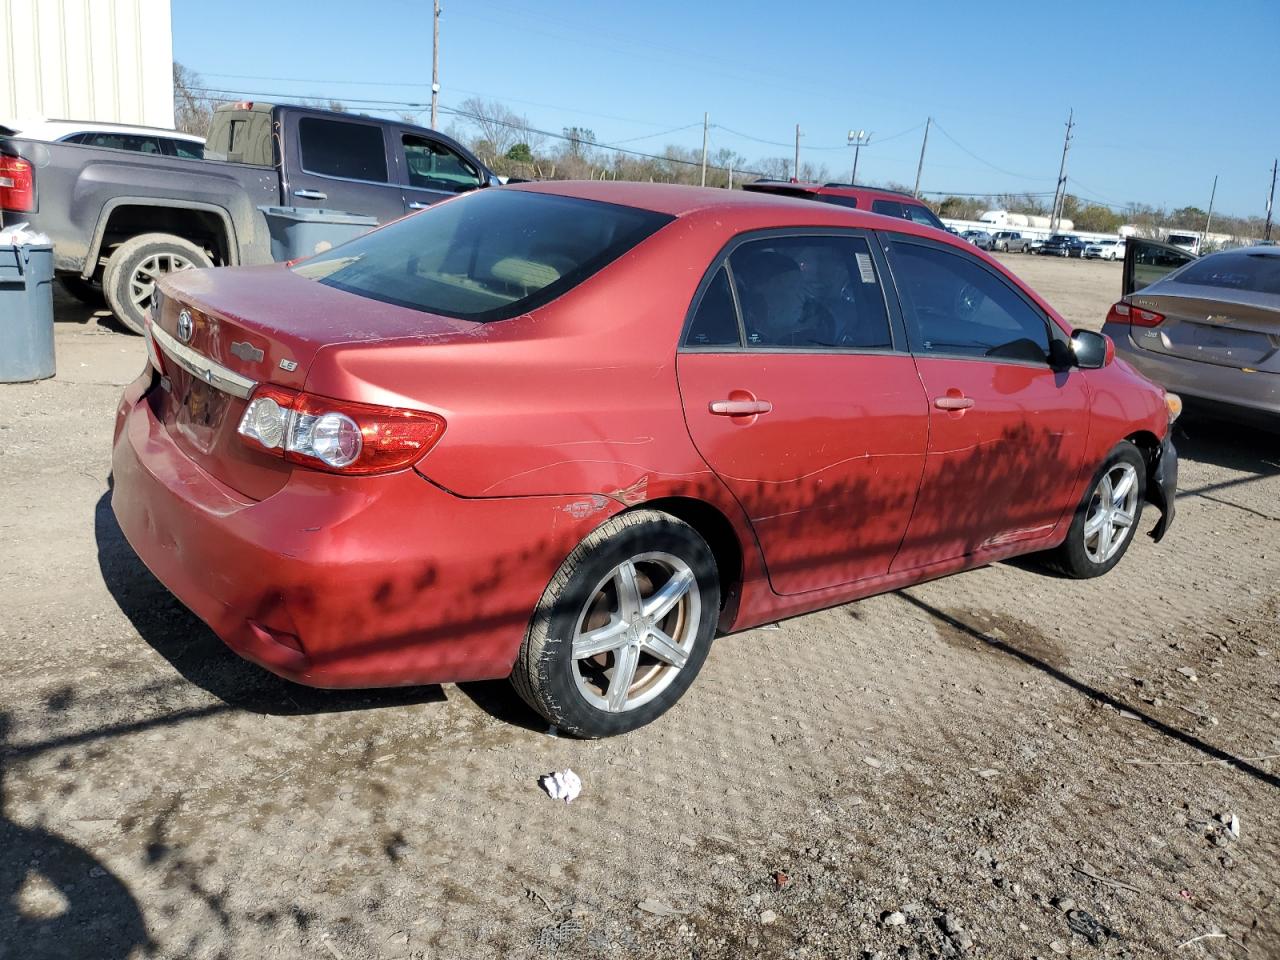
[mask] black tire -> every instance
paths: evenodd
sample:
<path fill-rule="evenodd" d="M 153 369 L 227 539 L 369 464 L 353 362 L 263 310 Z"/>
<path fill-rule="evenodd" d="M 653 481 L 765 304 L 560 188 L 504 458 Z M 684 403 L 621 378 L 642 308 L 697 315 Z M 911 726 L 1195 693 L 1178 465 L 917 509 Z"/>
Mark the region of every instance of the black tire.
<path fill-rule="evenodd" d="M 1076 509 L 1066 538 L 1062 545 L 1044 557 L 1048 566 L 1065 576 L 1075 579 L 1087 579 L 1103 575 L 1116 566 L 1124 556 L 1137 533 L 1145 500 L 1147 476 L 1147 465 L 1142 455 L 1133 443 L 1124 440 L 1112 450 L 1093 476 L 1082 500 Z M 1086 533 L 1086 526 L 1095 512 L 1101 493 L 1100 489 L 1103 479 L 1126 465 L 1133 470 L 1136 498 L 1131 511 L 1132 519 L 1123 538 L 1116 546 L 1114 552 L 1099 561 L 1096 539 L 1092 552 L 1088 545 L 1091 536 Z"/>
<path fill-rule="evenodd" d="M 98 284 L 74 274 L 59 274 L 58 279 L 60 285 L 66 293 L 87 306 L 100 308 L 106 304 L 104 292 Z"/>
<path fill-rule="evenodd" d="M 714 557 L 706 542 L 692 527 L 672 516 L 655 510 L 637 510 L 614 517 L 595 530 L 571 553 L 544 592 L 509 679 L 524 701 L 560 730 L 584 739 L 622 734 L 652 722 L 674 705 L 693 682 L 708 655 L 719 616 L 720 589 Z M 675 667 L 640 649 L 644 640 L 619 638 L 619 648 L 598 654 L 594 659 L 574 659 L 574 640 L 593 617 L 607 619 L 602 629 L 626 623 L 616 575 L 629 560 L 639 601 L 651 600 L 664 584 L 644 571 L 665 570 L 657 555 L 677 560 L 693 579 L 675 608 L 657 619 L 656 626 L 687 646 L 682 665 Z M 625 654 L 637 658 L 632 683 L 625 687 L 623 709 L 615 713 L 593 701 L 583 688 L 619 669 L 619 657 Z M 611 680 L 595 696 L 607 701 L 613 687 Z M 637 704 L 627 707 L 625 701 L 638 685 Z M 607 599 L 611 590 L 617 603 L 616 613 Z M 675 574 L 665 583 L 675 583 Z"/>
<path fill-rule="evenodd" d="M 152 271 L 159 276 L 171 272 L 175 263 L 181 263 L 189 267 L 203 268 L 213 266 L 212 261 L 206 252 L 194 243 L 175 235 L 160 233 L 150 233 L 133 237 L 122 244 L 113 252 L 104 270 L 103 289 L 108 304 L 116 318 L 126 327 L 137 334 L 143 334 L 145 312 L 150 302 L 150 290 L 155 281 L 142 271 L 150 260 L 156 268 Z M 135 276 L 139 281 L 136 290 L 134 284 Z"/>

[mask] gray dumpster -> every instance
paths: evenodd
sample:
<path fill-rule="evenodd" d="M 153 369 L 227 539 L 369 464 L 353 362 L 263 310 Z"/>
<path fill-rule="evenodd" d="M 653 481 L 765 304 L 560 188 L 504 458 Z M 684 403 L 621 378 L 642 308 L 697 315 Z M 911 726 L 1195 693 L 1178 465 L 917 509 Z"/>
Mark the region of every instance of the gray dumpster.
<path fill-rule="evenodd" d="M 272 259 L 278 262 L 311 256 L 320 253 L 369 231 L 378 224 L 376 217 L 323 209 L 299 207 L 261 206 L 261 210 L 266 220 L 270 234 Z"/>
<path fill-rule="evenodd" d="M 53 264 L 52 244 L 18 246 L 0 245 L 0 382 L 7 383 L 39 380 L 55 376 L 55 366 L 52 294 Z"/>

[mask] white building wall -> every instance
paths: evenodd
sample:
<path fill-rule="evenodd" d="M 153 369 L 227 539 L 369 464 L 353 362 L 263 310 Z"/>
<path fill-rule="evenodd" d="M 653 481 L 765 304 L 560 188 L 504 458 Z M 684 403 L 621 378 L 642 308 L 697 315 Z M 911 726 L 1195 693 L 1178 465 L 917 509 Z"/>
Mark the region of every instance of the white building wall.
<path fill-rule="evenodd" d="M 173 122 L 172 43 L 170 0 L 0 0 L 0 120 L 37 118 L 92 120 L 172 128 Z"/>

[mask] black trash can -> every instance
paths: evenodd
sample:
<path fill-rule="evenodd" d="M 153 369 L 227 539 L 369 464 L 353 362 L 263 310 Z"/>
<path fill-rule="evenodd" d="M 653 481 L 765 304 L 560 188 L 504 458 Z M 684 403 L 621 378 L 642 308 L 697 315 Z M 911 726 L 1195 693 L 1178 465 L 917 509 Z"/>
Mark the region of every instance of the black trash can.
<path fill-rule="evenodd" d="M 52 292 L 53 270 L 53 249 L 51 244 L 37 245 L 0 245 L 0 383 L 28 382 L 53 377 L 55 372 L 54 331 Z"/>
<path fill-rule="evenodd" d="M 307 257 L 320 253 L 369 231 L 379 224 L 376 217 L 325 209 L 298 207 L 264 206 L 259 208 L 264 215 L 270 234 L 272 259 L 281 262 Z"/>

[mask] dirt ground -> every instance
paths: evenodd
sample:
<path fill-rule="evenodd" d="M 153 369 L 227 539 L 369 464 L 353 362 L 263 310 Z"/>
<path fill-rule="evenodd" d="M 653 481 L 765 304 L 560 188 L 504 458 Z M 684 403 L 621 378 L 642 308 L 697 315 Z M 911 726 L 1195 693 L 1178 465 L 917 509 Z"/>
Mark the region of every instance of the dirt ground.
<path fill-rule="evenodd" d="M 991 567 L 719 640 L 685 702 L 658 723 L 620 739 L 585 743 L 553 737 L 502 683 L 330 694 L 289 685 L 237 659 L 147 573 L 122 539 L 108 506 L 109 443 L 115 400 L 143 363 L 143 344 L 60 300 L 57 379 L 0 389 L 0 958 L 85 958 L 882 957 L 1280 957 L 1280 438 L 1188 418 L 1179 439 L 1183 460 L 1178 522 L 1161 546 L 1142 537 L 1110 576 L 1085 583 L 1057 579 L 1022 561 Z M 1097 327 L 1119 289 L 1119 265 L 1006 257 L 1076 324 Z M 583 796 L 566 806 L 540 792 L 538 775 L 568 766 L 582 775 Z"/>

